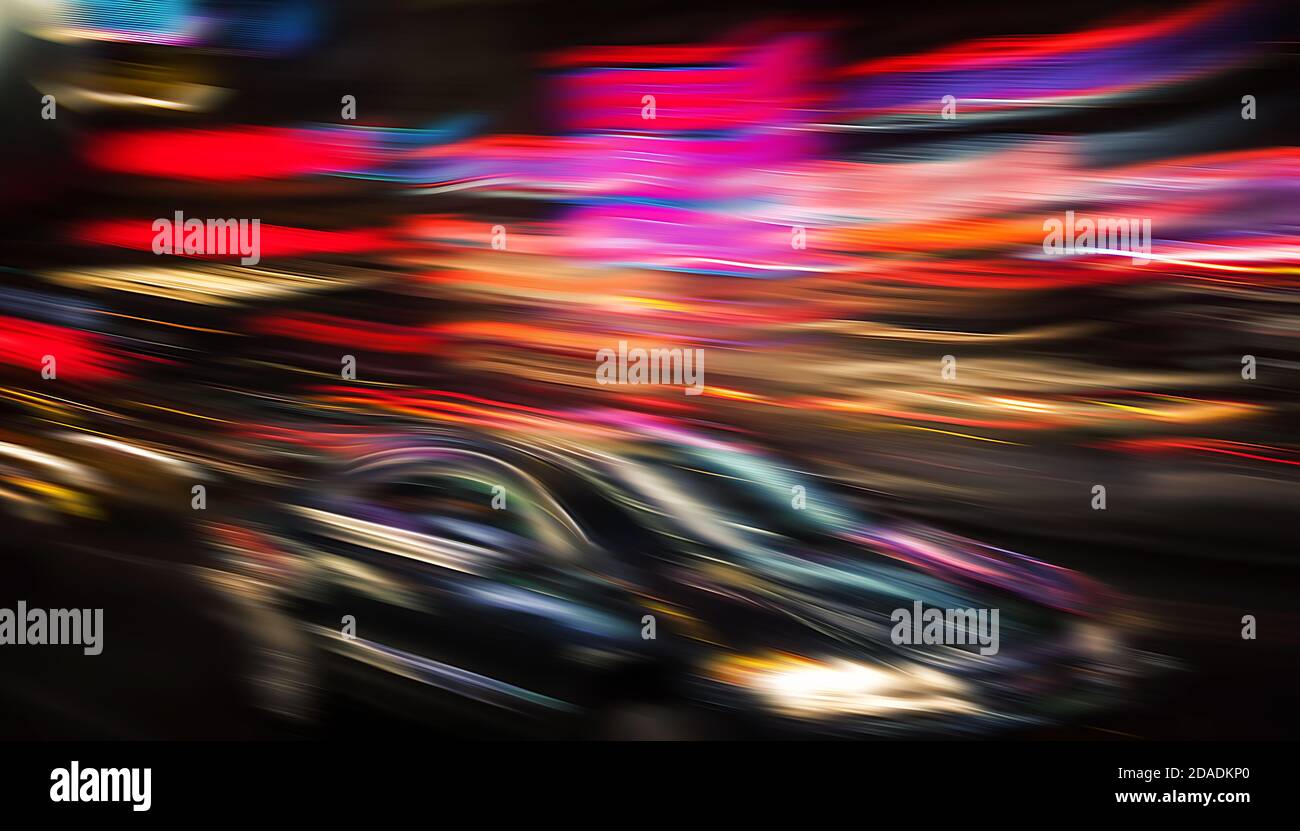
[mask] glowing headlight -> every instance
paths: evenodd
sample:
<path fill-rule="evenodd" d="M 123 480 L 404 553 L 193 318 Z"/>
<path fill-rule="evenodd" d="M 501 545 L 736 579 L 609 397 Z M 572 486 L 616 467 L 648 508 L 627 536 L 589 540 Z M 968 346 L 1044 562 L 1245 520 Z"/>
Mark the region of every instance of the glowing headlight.
<path fill-rule="evenodd" d="M 880 716 L 909 713 L 974 713 L 978 707 L 964 697 L 965 687 L 959 680 L 925 667 L 896 668 L 841 659 L 821 661 L 788 654 L 776 654 L 762 657 L 731 657 L 720 660 L 713 668 L 714 677 L 723 682 L 747 688 L 759 696 L 774 711 L 787 715 L 809 718 L 851 715 Z"/>

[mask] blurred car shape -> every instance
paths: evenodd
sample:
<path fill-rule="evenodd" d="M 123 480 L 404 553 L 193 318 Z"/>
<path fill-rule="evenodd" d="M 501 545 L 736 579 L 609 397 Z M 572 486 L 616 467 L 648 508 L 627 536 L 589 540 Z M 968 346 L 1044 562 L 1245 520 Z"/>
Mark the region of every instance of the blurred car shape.
<path fill-rule="evenodd" d="M 260 656 L 253 677 L 284 715 L 318 714 L 322 690 L 433 718 L 478 719 L 508 733 L 664 738 L 716 735 L 882 735 L 952 729 L 978 732 L 1040 724 L 1116 694 L 1128 669 L 1120 631 L 1108 624 L 1106 592 L 1071 572 L 919 525 L 869 520 L 822 484 L 730 439 L 641 426 L 630 440 L 601 445 L 495 435 L 460 428 L 366 438 L 350 444 L 324 480 L 295 494 L 272 515 L 244 518 L 218 528 L 226 585 L 248 599 Z M 898 645 L 890 639 L 891 613 L 918 601 L 929 607 L 1000 609 L 1000 652 L 986 656 L 968 647 Z"/>

